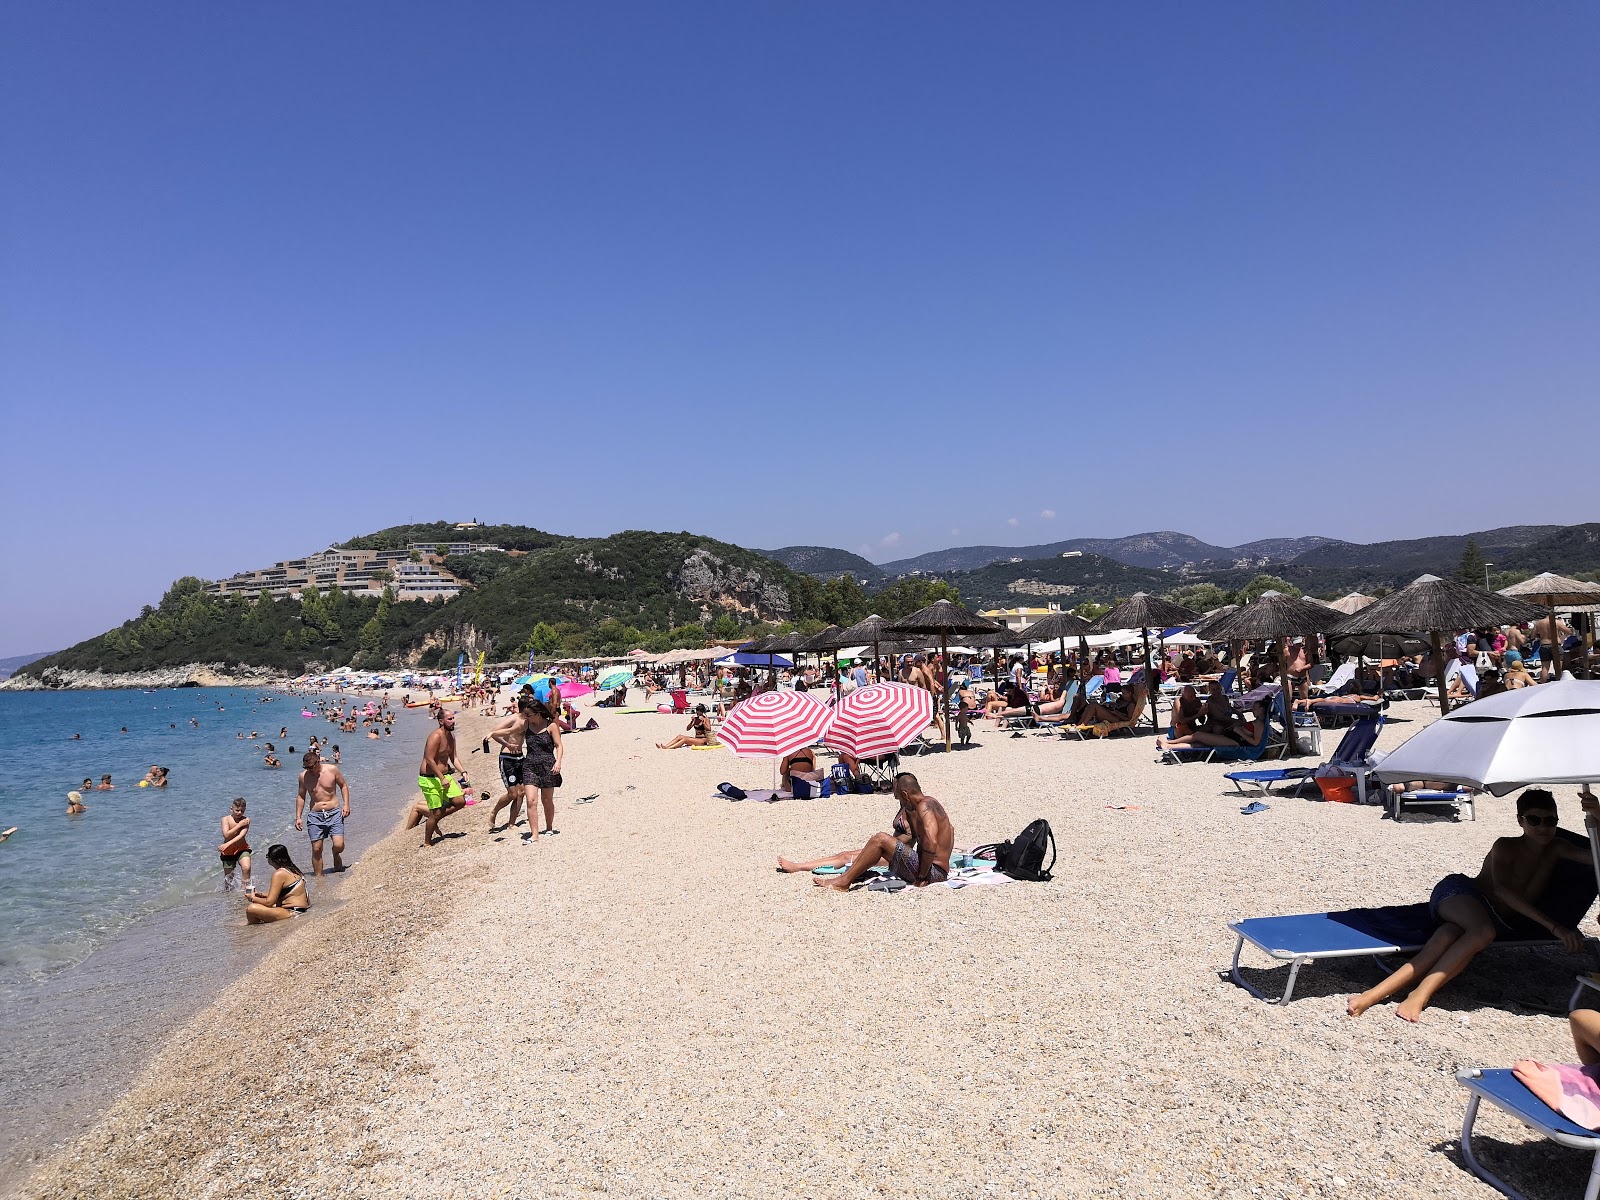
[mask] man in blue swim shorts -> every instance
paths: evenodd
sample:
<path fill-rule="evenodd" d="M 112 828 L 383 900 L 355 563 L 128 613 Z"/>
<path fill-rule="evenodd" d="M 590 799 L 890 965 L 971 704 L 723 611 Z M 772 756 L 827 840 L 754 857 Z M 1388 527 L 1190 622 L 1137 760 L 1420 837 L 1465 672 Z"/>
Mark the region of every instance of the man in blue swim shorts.
<path fill-rule="evenodd" d="M 1496 840 L 1477 877 L 1449 874 L 1434 887 L 1428 907 L 1439 926 L 1417 956 L 1373 988 L 1349 1000 L 1346 1012 L 1357 1017 L 1373 1005 L 1407 990 L 1411 994 L 1397 1007 L 1396 1016 L 1414 1024 L 1440 988 L 1461 973 L 1478 953 L 1503 935 L 1514 933 L 1509 922 L 1518 918 L 1544 929 L 1570 953 L 1582 953 L 1583 935 L 1548 916 L 1538 906 L 1558 862 L 1590 863 L 1588 844 L 1575 844 L 1557 836 L 1559 820 L 1553 795 L 1543 788 L 1529 788 L 1517 800 L 1520 835 Z M 1587 788 L 1580 793 L 1584 814 L 1600 818 L 1600 802 Z"/>
<path fill-rule="evenodd" d="M 344 820 L 350 816 L 350 796 L 348 783 L 338 766 L 321 761 L 319 751 L 314 748 L 305 753 L 302 760 L 304 769 L 300 775 L 296 803 L 296 830 L 304 829 L 309 837 L 315 877 L 322 878 L 322 845 L 325 840 L 331 841 L 334 873 L 344 870 L 342 859 L 344 848 Z"/>

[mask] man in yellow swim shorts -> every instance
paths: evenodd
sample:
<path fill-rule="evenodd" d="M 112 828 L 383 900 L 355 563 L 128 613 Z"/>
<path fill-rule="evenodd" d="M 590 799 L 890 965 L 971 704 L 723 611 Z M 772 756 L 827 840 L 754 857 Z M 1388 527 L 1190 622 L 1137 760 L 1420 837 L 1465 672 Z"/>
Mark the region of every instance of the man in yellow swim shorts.
<path fill-rule="evenodd" d="M 466 807 L 462 786 L 451 773 L 462 771 L 456 759 L 455 711 L 441 708 L 435 715 L 439 726 L 427 737 L 417 783 L 423 797 L 408 816 L 407 828 L 413 828 L 423 821 L 425 846 L 433 846 L 439 838 L 439 823 L 442 818 Z"/>

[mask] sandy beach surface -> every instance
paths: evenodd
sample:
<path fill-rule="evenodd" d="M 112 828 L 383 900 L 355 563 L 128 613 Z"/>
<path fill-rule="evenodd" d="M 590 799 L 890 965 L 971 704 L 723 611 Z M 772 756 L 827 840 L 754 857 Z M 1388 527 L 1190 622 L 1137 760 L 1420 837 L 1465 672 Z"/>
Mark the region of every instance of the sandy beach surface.
<path fill-rule="evenodd" d="M 34 1197 L 952 1196 L 1492 1197 L 1460 1164 L 1454 1146 L 1466 1097 L 1451 1073 L 1529 1056 L 1571 1061 L 1563 1004 L 1582 961 L 1557 952 L 1490 953 L 1413 1028 L 1384 1006 L 1352 1021 L 1343 1000 L 1380 977 L 1369 959 L 1306 969 L 1290 1006 L 1268 1006 L 1226 981 L 1232 918 L 1424 899 L 1443 873 L 1476 870 L 1494 837 L 1516 832 L 1511 801 L 1484 801 L 1476 823 L 1380 820 L 1380 809 L 1271 797 L 1269 812 L 1244 817 L 1219 765 L 1157 766 L 1150 736 L 1082 744 L 977 730 L 979 748 L 907 762 L 951 814 L 961 847 L 1013 836 L 1034 816 L 1051 821 L 1062 852 L 1052 884 L 840 895 L 775 871 L 775 859 L 852 849 L 892 819 L 890 796 L 730 804 L 715 784 L 768 785 L 772 766 L 717 750 L 658 752 L 652 744 L 683 728 L 682 717 L 598 713 L 601 729 L 570 737 L 555 837 L 490 836 L 486 806 L 446 821 L 460 835 L 424 851 L 419 832 L 399 832 L 365 854 L 337 906 L 259 933 L 283 944 L 163 1046 L 135 1087 L 23 1187 Z M 1580 1194 L 1589 1156 L 1544 1142 L 1492 1110 L 1478 1122 L 1485 1159 L 1534 1197 Z M 475 784 L 500 792 L 491 759 L 468 753 L 489 723 L 463 716 L 459 743 Z M 1429 719 L 1429 705 L 1397 704 L 1379 745 L 1392 748 Z M 1280 990 L 1286 969 L 1246 953 L 1257 983 Z M 1558 792 L 1567 826 L 1581 829 L 1575 792 Z"/>

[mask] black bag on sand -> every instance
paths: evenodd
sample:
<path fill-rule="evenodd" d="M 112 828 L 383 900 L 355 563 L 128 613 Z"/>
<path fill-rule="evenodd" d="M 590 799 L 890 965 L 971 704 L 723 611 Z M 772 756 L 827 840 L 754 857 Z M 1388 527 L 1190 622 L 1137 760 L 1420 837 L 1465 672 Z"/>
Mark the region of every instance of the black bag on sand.
<path fill-rule="evenodd" d="M 1021 881 L 1047 882 L 1052 879 L 1052 870 L 1056 857 L 1056 846 L 1050 825 L 1042 818 L 1031 822 L 1014 840 L 977 847 L 971 852 L 975 858 L 993 858 L 997 871 Z M 1044 862 L 1047 847 L 1049 855 L 1049 863 Z"/>
<path fill-rule="evenodd" d="M 742 800 L 746 799 L 748 794 L 742 789 L 728 782 L 718 784 L 717 791 L 731 800 Z"/>

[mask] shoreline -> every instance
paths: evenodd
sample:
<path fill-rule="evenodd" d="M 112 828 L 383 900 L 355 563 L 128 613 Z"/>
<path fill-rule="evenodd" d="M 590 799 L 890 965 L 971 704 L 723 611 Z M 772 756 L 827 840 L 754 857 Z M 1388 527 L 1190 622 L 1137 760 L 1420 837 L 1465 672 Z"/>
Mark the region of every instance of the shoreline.
<path fill-rule="evenodd" d="M 1042 1194 L 1128 1196 L 1302 1194 L 1489 1197 L 1492 1193 L 1434 1146 L 1454 1139 L 1464 1101 L 1454 1068 L 1569 1055 L 1564 1022 L 1542 1010 L 1565 999 L 1577 959 L 1509 950 L 1487 956 L 1414 1027 L 1385 1012 L 1344 1017 L 1343 995 L 1371 982 L 1371 964 L 1351 959 L 1306 970 L 1291 1006 L 1267 1006 L 1225 981 L 1229 918 L 1418 900 L 1446 870 L 1467 868 L 1513 826 L 1510 804 L 1485 802 L 1475 823 L 1380 821 L 1377 809 L 1272 796 L 1268 813 L 1243 817 L 1218 765 L 1155 766 L 1149 737 L 1082 743 L 1006 736 L 983 724 L 974 750 L 907 763 L 950 811 L 960 846 L 1009 836 L 1040 814 L 1054 825 L 1061 855 L 1053 884 L 838 896 L 772 870 L 775 855 L 837 852 L 888 822 L 884 796 L 740 805 L 715 796 L 716 782 L 766 787 L 772 764 L 715 751 L 654 751 L 680 718 L 598 712 L 600 730 L 569 737 L 555 838 L 489 836 L 480 806 L 445 822 L 456 836 L 429 851 L 397 822 L 344 885 L 344 905 L 301 925 L 161 1046 L 130 1091 L 26 1182 L 27 1197 L 218 1195 L 234 1190 L 404 1198 L 506 1195 L 875 1195 L 894 1177 L 979 1195 L 998 1169 L 1018 1170 Z M 1520 1187 L 1557 1195 L 1587 1170 L 1503 1121 L 1494 1127 Z M 499 793 L 493 764 L 471 755 L 489 720 L 462 714 L 458 742 L 474 785 Z M 1380 744 L 1388 750 L 1433 717 L 1424 703 L 1397 706 Z M 1282 967 L 1247 960 L 1250 979 L 1281 987 Z"/>
<path fill-rule="evenodd" d="M 84 958 L 17 998 L 13 1032 L 28 1038 L 11 1063 L 49 1089 L 38 1098 L 37 1115 L 46 1124 L 35 1133 L 12 1131 L 0 1169 L 0 1196 L 30 1196 L 37 1173 L 71 1148 L 72 1140 L 49 1136 L 52 1128 L 94 1128 L 106 1120 L 119 1096 L 137 1091 L 167 1045 L 184 1043 L 189 1025 L 285 946 L 282 940 L 243 923 L 243 897 L 220 890 L 192 894 L 127 926 Z M 366 870 L 366 857 L 398 830 L 401 808 L 393 798 L 408 780 L 409 745 L 405 753 L 353 779 L 353 823 L 347 834 L 346 873 L 328 875 L 313 884 L 313 913 L 329 918 L 345 907 L 352 882 Z M 300 866 L 311 871 L 306 840 L 289 826 L 282 837 Z M 414 741 L 419 723 L 402 713 L 399 724 L 406 742 Z M 26 1104 L 27 1092 L 20 1087 L 14 1103 Z"/>

